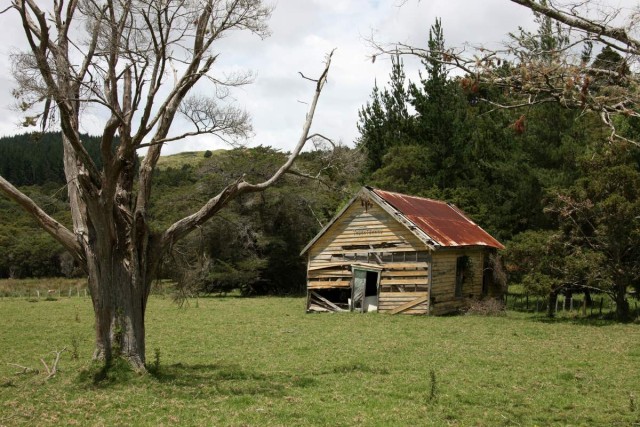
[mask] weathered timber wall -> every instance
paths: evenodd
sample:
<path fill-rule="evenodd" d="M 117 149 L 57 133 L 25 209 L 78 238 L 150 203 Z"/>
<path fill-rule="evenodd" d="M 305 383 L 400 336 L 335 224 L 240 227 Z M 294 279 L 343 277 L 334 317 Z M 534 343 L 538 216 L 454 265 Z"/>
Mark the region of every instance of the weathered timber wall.
<path fill-rule="evenodd" d="M 427 290 L 428 278 L 425 247 L 411 232 L 377 205 L 369 205 L 366 209 L 358 202 L 354 202 L 309 250 L 308 289 L 320 289 L 330 287 L 349 287 L 352 276 L 349 266 L 354 263 L 366 263 L 380 265 L 385 267 L 381 277 L 381 288 L 391 290 L 393 286 L 418 290 Z M 415 251 L 422 251 L 420 257 Z"/>
<path fill-rule="evenodd" d="M 388 312 L 414 300 L 423 296 L 428 296 L 428 292 L 382 292 L 379 294 L 378 311 L 383 312 Z M 401 312 L 403 314 L 427 314 L 428 310 L 428 300 Z"/>
<path fill-rule="evenodd" d="M 436 315 L 449 313 L 464 308 L 468 305 L 468 299 L 478 299 L 482 296 L 483 264 L 483 251 L 480 247 L 470 249 L 447 249 L 433 252 L 432 295 L 431 299 L 432 303 L 431 313 Z M 463 286 L 462 297 L 455 297 L 456 275 L 456 267 L 458 257 L 467 255 L 470 259 L 471 263 L 472 276 L 468 277 Z"/>
<path fill-rule="evenodd" d="M 377 205 L 369 206 L 367 210 L 355 201 L 309 250 L 310 260 L 310 267 L 316 267 L 324 263 L 331 262 L 331 256 L 335 254 L 376 252 L 376 253 L 424 250 L 423 243 L 401 224 Z"/>

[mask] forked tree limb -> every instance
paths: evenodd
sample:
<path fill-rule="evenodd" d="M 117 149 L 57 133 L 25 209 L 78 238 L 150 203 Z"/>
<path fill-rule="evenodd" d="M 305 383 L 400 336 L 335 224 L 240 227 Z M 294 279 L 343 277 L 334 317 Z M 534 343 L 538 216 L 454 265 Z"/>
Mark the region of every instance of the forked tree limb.
<path fill-rule="evenodd" d="M 46 375 L 45 381 L 53 377 L 57 374 L 57 368 L 61 355 L 65 350 L 66 352 L 66 347 L 65 347 L 61 350 L 52 352 L 56 355 L 52 363 L 51 367 L 49 367 L 42 357 L 40 360 L 41 362 L 44 366 L 47 372 L 47 377 Z"/>
<path fill-rule="evenodd" d="M 78 92 L 79 88 L 68 81 L 61 85 L 58 75 L 61 71 L 60 64 L 70 64 L 68 48 L 68 44 L 53 41 L 50 36 L 50 31 L 46 14 L 34 0 L 13 0 L 14 7 L 20 14 L 26 36 L 44 82 L 49 92 L 49 96 L 57 105 L 60 115 L 60 124 L 78 158 L 83 164 L 90 176 L 92 183 L 99 187 L 101 181 L 100 174 L 97 167 L 83 145 L 79 135 L 74 129 L 76 128 L 74 119 L 76 107 L 69 94 Z M 69 9 L 69 19 L 76 7 Z M 57 20 L 62 21 L 61 17 L 57 15 Z M 76 3 L 72 1 L 69 6 Z M 35 15 L 35 21 L 31 15 Z"/>
<path fill-rule="evenodd" d="M 315 93 L 312 101 L 304 124 L 302 133 L 296 146 L 285 163 L 280 168 L 271 178 L 261 183 L 253 184 L 244 181 L 240 183 L 239 190 L 243 192 L 252 192 L 264 190 L 273 184 L 285 173 L 289 170 L 300 153 L 308 139 L 310 129 L 312 124 L 315 111 L 322 90 L 327 80 L 329 70 L 334 49 L 327 56 L 324 70 L 320 77 L 317 81 Z"/>
<path fill-rule="evenodd" d="M 317 81 L 314 96 L 309 108 L 300 138 L 296 146 L 289 156 L 286 162 L 268 179 L 260 183 L 254 184 L 244 181 L 244 176 L 227 186 L 217 195 L 211 199 L 195 213 L 176 222 L 167 229 L 161 236 L 158 250 L 162 252 L 186 235 L 205 222 L 221 209 L 230 201 L 241 194 L 261 191 L 271 186 L 284 174 L 290 169 L 306 143 L 309 139 L 309 133 L 318 101 L 323 88 L 326 82 L 334 50 L 327 55 L 324 70 Z"/>

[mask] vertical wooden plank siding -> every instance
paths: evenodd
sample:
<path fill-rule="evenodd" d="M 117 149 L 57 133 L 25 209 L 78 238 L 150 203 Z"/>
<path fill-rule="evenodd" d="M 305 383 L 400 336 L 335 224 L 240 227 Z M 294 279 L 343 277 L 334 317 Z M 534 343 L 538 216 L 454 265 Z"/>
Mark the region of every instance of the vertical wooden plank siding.
<path fill-rule="evenodd" d="M 465 308 L 468 303 L 468 299 L 477 299 L 481 297 L 482 291 L 482 282 L 483 252 L 481 248 L 476 248 L 462 249 L 451 249 L 436 251 L 433 254 L 433 269 L 432 274 L 431 297 L 432 305 L 431 310 L 431 314 L 443 314 Z M 472 274 L 465 282 L 463 288 L 462 297 L 455 297 L 456 273 L 456 267 L 458 256 L 469 256 L 471 263 Z"/>

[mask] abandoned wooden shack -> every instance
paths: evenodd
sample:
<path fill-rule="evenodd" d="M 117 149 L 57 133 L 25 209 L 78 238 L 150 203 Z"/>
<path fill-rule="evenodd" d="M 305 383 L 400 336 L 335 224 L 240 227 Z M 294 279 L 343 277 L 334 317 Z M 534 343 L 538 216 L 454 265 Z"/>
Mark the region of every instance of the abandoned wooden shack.
<path fill-rule="evenodd" d="M 310 241 L 301 254 L 307 254 L 307 311 L 355 311 L 437 315 L 455 312 L 465 308 L 471 299 L 502 296 L 502 287 L 493 280 L 492 258 L 503 245 L 491 236 L 453 205 L 445 202 L 385 191 L 364 186 L 331 221 Z"/>

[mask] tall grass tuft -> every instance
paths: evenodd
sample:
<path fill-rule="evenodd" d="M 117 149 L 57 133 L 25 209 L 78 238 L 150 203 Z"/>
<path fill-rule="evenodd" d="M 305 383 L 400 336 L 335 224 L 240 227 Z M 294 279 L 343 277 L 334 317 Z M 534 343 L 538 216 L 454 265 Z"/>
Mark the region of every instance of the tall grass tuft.
<path fill-rule="evenodd" d="M 436 373 L 434 369 L 430 369 L 429 373 L 430 379 L 430 389 L 428 401 L 431 402 L 437 400 L 438 390 Z"/>

